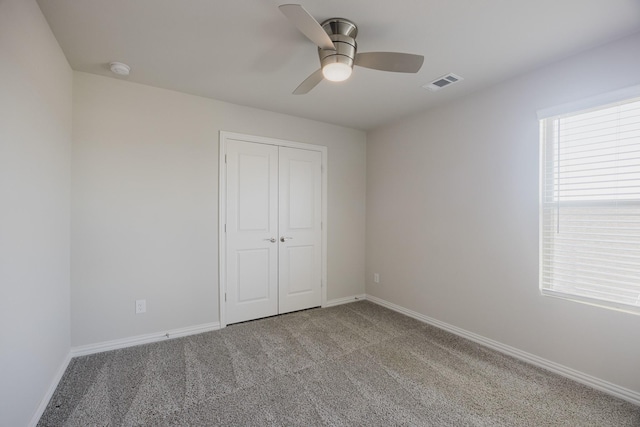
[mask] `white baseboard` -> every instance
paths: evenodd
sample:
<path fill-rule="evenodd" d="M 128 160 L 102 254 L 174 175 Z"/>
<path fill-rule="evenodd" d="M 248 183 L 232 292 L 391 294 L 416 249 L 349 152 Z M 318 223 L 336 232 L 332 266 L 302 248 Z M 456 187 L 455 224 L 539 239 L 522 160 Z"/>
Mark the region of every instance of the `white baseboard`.
<path fill-rule="evenodd" d="M 366 295 L 366 299 L 372 302 L 434 326 L 498 351 L 529 363 L 611 395 L 640 406 L 640 393 L 617 385 L 576 370 L 493 340 L 421 314 L 379 298 L 370 295 Z"/>
<path fill-rule="evenodd" d="M 32 417 L 29 423 L 29 427 L 35 427 L 38 423 L 41 417 L 49 403 L 72 358 L 70 351 L 65 357 L 51 383 L 47 392 L 41 401 L 38 407 Z"/>
<path fill-rule="evenodd" d="M 171 330 L 166 332 L 161 332 L 142 335 L 104 342 L 75 347 L 71 349 L 71 357 L 83 356 L 92 354 L 150 343 L 202 333 L 221 329 L 219 321 L 205 324 Z"/>
<path fill-rule="evenodd" d="M 205 324 L 162 332 L 148 334 L 92 344 L 72 348 L 70 352 L 70 357 L 75 357 L 87 355 L 139 345 L 161 341 L 168 339 L 182 337 L 220 329 L 220 322 L 213 322 Z M 330 307 L 366 299 L 366 295 L 362 294 L 328 301 L 322 307 Z"/>
<path fill-rule="evenodd" d="M 348 303 L 353 302 L 359 300 L 365 300 L 366 298 L 366 294 L 360 294 L 362 295 L 358 295 L 341 298 L 330 300 L 325 303 L 322 307 L 325 308 L 331 307 Z"/>

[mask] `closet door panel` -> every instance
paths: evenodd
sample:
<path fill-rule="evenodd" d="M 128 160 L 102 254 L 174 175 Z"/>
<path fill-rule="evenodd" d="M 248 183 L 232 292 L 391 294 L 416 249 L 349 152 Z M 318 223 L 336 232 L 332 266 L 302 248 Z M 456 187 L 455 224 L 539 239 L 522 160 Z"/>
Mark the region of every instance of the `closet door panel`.
<path fill-rule="evenodd" d="M 278 148 L 274 146 L 233 140 L 227 142 L 226 152 L 227 160 L 226 242 L 227 278 L 226 284 L 227 324 L 278 314 L 278 224 Z"/>
<path fill-rule="evenodd" d="M 279 262 L 279 314 L 313 307 L 321 306 L 321 204 L 322 200 L 321 187 L 321 152 L 281 147 L 279 151 L 279 231 L 280 235 Z"/>

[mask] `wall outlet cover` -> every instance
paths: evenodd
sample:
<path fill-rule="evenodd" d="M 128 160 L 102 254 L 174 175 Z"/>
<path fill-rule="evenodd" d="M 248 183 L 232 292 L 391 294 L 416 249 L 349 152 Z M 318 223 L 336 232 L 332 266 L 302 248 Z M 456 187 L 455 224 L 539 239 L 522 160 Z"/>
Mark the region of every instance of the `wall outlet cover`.
<path fill-rule="evenodd" d="M 135 305 L 135 313 L 137 314 L 141 314 L 146 312 L 146 300 L 142 299 L 143 300 L 136 300 Z"/>

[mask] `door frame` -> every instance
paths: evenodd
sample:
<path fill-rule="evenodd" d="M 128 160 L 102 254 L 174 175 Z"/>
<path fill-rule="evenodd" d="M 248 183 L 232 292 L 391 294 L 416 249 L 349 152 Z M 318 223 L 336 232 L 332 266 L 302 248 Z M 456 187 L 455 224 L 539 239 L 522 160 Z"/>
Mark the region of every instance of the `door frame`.
<path fill-rule="evenodd" d="M 325 307 L 327 299 L 327 194 L 328 175 L 327 171 L 328 147 L 305 143 L 224 131 L 219 131 L 219 184 L 218 193 L 219 205 L 218 216 L 219 220 L 218 239 L 218 258 L 219 318 L 220 328 L 226 327 L 226 308 L 225 304 L 226 286 L 226 170 L 226 146 L 227 140 L 237 140 L 254 143 L 301 149 L 320 152 L 322 156 L 321 179 L 321 257 L 321 306 Z"/>

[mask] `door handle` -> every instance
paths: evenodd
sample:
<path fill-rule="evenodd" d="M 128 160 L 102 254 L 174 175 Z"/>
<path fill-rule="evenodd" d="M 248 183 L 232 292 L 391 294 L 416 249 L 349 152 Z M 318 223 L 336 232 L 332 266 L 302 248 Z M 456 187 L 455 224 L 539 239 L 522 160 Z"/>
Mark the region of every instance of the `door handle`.
<path fill-rule="evenodd" d="M 292 237 L 285 237 L 283 235 L 280 239 L 281 242 L 285 242 L 286 240 L 290 240 L 294 238 Z"/>
<path fill-rule="evenodd" d="M 263 240 L 268 241 L 270 241 L 268 242 L 274 243 L 276 242 L 276 238 L 268 238 Z"/>

